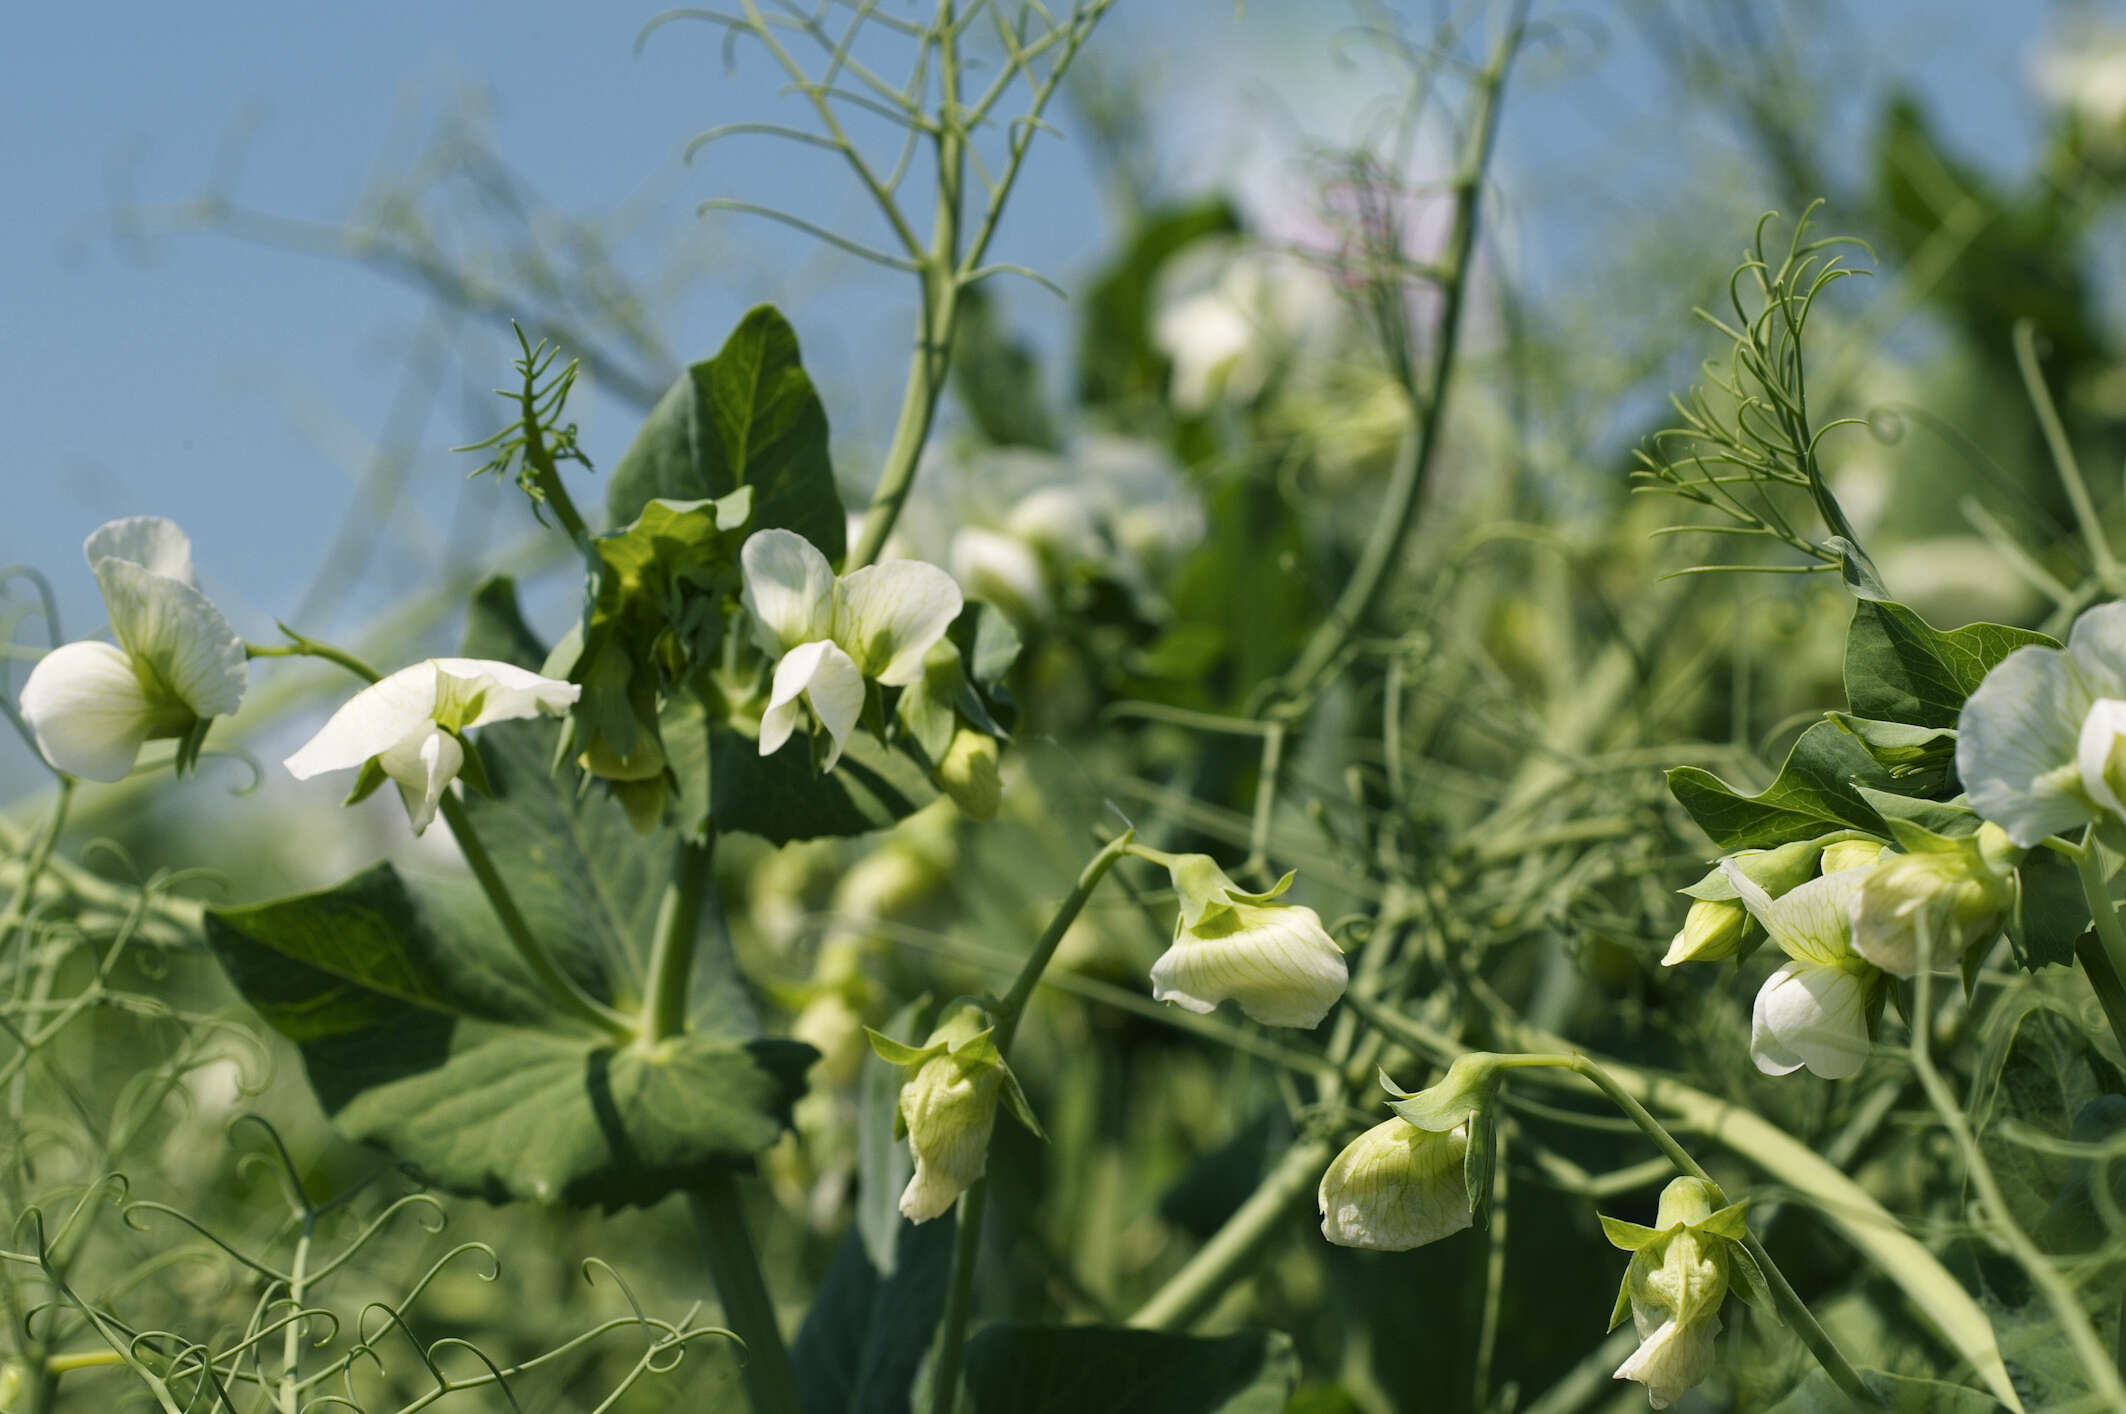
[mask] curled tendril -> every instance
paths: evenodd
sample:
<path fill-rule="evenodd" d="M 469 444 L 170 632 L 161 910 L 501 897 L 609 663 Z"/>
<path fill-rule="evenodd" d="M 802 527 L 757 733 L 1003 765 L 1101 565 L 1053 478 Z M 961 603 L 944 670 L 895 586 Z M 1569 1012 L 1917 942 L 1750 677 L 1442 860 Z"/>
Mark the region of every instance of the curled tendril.
<path fill-rule="evenodd" d="M 200 1222 L 184 1212 L 169 1205 L 149 1200 L 141 1200 L 125 1206 L 122 1217 L 129 1227 L 144 1232 L 149 1230 L 147 1224 L 139 1219 L 142 1214 L 153 1214 L 171 1217 L 190 1228 L 247 1268 L 272 1282 L 285 1286 L 293 1285 L 287 1275 L 242 1253 Z"/>
<path fill-rule="evenodd" d="M 37 568 L 28 564 L 13 564 L 0 568 L 0 592 L 13 580 L 27 581 L 37 592 L 51 647 L 57 649 L 63 642 L 56 596 L 47 577 Z"/>
<path fill-rule="evenodd" d="M 310 1198 L 301 1180 L 299 1169 L 278 1130 L 268 1119 L 254 1112 L 247 1111 L 230 1119 L 228 1130 L 233 1144 L 238 1129 L 245 1124 L 255 1125 L 266 1137 L 272 1149 L 271 1155 L 253 1151 L 242 1156 L 237 1163 L 238 1175 L 244 1176 L 254 1164 L 269 1164 L 276 1157 L 283 1195 L 293 1212 L 307 1220 L 314 1220 L 318 1210 Z"/>
<path fill-rule="evenodd" d="M 461 1349 L 467 1352 L 488 1370 L 493 1383 L 498 1387 L 512 1409 L 522 1414 L 522 1407 L 509 1386 L 502 1369 L 484 1352 L 470 1342 L 456 1337 L 444 1337 L 429 1345 L 427 1353 L 431 1368 L 436 1368 L 439 1361 L 438 1353 L 447 1346 L 454 1350 Z M 446 1389 L 461 1387 L 446 1383 Z"/>

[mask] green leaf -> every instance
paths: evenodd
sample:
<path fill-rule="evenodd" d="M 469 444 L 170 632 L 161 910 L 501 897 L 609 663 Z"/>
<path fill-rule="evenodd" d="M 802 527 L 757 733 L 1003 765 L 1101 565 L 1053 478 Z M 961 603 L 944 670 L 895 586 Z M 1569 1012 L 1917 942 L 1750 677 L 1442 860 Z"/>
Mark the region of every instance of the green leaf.
<path fill-rule="evenodd" d="M 966 1345 L 966 1387 L 975 1414 L 1280 1414 L 1298 1384 L 1299 1363 L 1289 1338 L 1280 1332 L 1248 1331 L 1210 1338 L 1110 1327 L 1049 1327 L 1003 1323 L 979 1331 Z"/>
<path fill-rule="evenodd" d="M 1747 796 L 1698 767 L 1676 767 L 1666 773 L 1670 790 L 1723 854 L 1745 848 L 1765 848 L 1812 839 L 1838 827 L 1851 827 L 1884 837 L 1888 827 L 1858 788 L 1891 789 L 1891 777 L 1858 739 L 1829 720 L 1808 727 L 1796 743 L 1773 783 L 1762 792 Z"/>
<path fill-rule="evenodd" d="M 1155 210 L 1140 217 L 1125 245 L 1084 292 L 1079 335 L 1078 382 L 1081 401 L 1094 406 L 1162 399 L 1167 373 L 1166 361 L 1152 344 L 1153 297 L 1161 271 L 1170 259 L 1198 240 L 1239 231 L 1241 222 L 1233 204 L 1222 197 Z"/>
<path fill-rule="evenodd" d="M 711 820 L 720 829 L 754 833 L 778 845 L 800 839 L 858 835 L 886 827 L 934 800 L 940 792 L 929 776 L 929 765 L 904 748 L 883 746 L 869 731 L 860 729 L 849 736 L 843 757 L 831 772 L 819 774 L 805 749 L 788 745 L 766 758 L 759 755 L 756 736 L 734 723 L 734 729 L 715 733 L 711 739 Z"/>
<path fill-rule="evenodd" d="M 1857 601 L 1847 640 L 1844 673 L 1851 712 L 1856 716 L 1925 727 L 1955 728 L 1962 703 L 1995 665 L 2019 646 L 2060 646 L 2041 633 L 1983 622 L 1944 632 L 1935 630 L 1911 610 L 1890 601 Z"/>
<path fill-rule="evenodd" d="M 2008 926 L 2020 962 L 2029 972 L 2048 965 L 2072 966 L 2075 942 L 2092 926 L 2090 909 L 2076 867 L 2063 856 L 2049 849 L 2034 849 L 2017 865 L 2018 900 Z"/>
<path fill-rule="evenodd" d="M 875 1267 L 855 1226 L 845 1234 L 808 1310 L 792 1348 L 800 1402 L 805 1414 L 907 1414 L 917 1369 L 930 1342 L 949 1286 L 957 1214 L 948 1211 L 941 1219 L 918 1225 L 896 1216 L 893 1263 L 886 1273 Z"/>
<path fill-rule="evenodd" d="M 1032 345 L 1005 328 L 992 297 L 983 285 L 972 285 L 961 293 L 950 379 L 957 401 L 988 442 L 999 447 L 1028 447 L 1051 452 L 1061 451 L 1062 441 L 1044 392 L 1039 361 Z"/>
<path fill-rule="evenodd" d="M 694 1032 L 650 1050 L 622 1047 L 552 1014 L 497 928 L 469 926 L 456 910 L 417 900 L 387 862 L 317 893 L 206 913 L 206 938 L 237 988 L 269 1024 L 296 1043 L 318 1100 L 346 1136 L 378 1145 L 443 1189 L 490 1198 L 607 1206 L 648 1202 L 749 1158 L 779 1136 L 815 1052 L 800 1043 Z M 580 978 L 594 992 L 606 991 L 601 977 Z"/>
<path fill-rule="evenodd" d="M 825 411 L 801 363 L 796 333 L 771 305 L 750 310 L 714 357 L 693 365 L 660 400 L 613 471 L 608 497 L 608 521 L 619 526 L 633 521 L 654 497 L 682 501 L 723 497 L 745 485 L 755 494 L 752 528 L 788 528 L 804 537 L 835 563 L 845 552 L 846 519 L 833 479 Z"/>
<path fill-rule="evenodd" d="M 1858 792 L 1886 822 L 1903 821 L 1919 826 L 1934 834 L 1949 838 L 1958 838 L 1975 833 L 1983 823 L 1982 817 L 1960 803 L 1922 800 L 1862 785 Z"/>
<path fill-rule="evenodd" d="M 1932 796 L 1955 790 L 1955 729 L 1913 726 L 1901 722 L 1883 721 L 1832 711 L 1827 717 L 1862 743 L 1874 760 L 1899 782 L 1902 790 L 1914 796 Z"/>

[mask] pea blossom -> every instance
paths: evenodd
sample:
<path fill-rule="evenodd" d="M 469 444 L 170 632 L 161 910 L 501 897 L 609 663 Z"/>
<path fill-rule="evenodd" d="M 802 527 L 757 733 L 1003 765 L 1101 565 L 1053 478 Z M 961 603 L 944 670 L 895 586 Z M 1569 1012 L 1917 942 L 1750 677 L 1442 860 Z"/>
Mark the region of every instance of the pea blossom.
<path fill-rule="evenodd" d="M 1788 959 L 1762 985 L 1753 1006 L 1751 1054 L 1760 1072 L 1782 1076 L 1804 1067 L 1824 1079 L 1844 1079 L 1858 1072 L 1869 1055 L 1868 1002 L 1881 974 L 1851 947 L 1851 919 L 1867 868 L 1847 868 L 1804 882 L 1774 900 L 1731 859 L 1722 866 L 1739 899 Z"/>
<path fill-rule="evenodd" d="M 1464 1176 L 1469 1143 L 1468 1121 L 1444 1132 L 1430 1132 L 1397 1115 L 1373 1127 L 1354 1139 L 1332 1162 L 1320 1182 L 1317 1197 L 1324 1237 L 1339 1246 L 1397 1252 L 1428 1244 L 1473 1225 Z"/>
<path fill-rule="evenodd" d="M 179 738 L 181 767 L 195 750 L 208 720 L 235 712 L 247 686 L 243 640 L 196 585 L 188 537 L 172 522 L 156 517 L 133 517 L 108 522 L 88 537 L 83 551 L 102 593 L 116 645 L 90 639 L 65 644 L 38 660 L 22 690 L 19 707 L 47 761 L 63 772 L 94 781 L 118 781 L 131 771 L 146 740 Z"/>
<path fill-rule="evenodd" d="M 2075 622 L 2064 650 L 2032 645 L 2018 648 L 1993 667 L 1960 710 L 1956 754 L 1958 771 L 1973 811 L 2002 828 L 2016 847 L 2031 848 L 2048 836 L 2096 821 L 2126 817 L 2126 601 L 2092 607 Z"/>
<path fill-rule="evenodd" d="M 1200 1013 L 1210 1013 L 1220 1001 L 1235 1000 L 1248 1017 L 1267 1026 L 1315 1027 L 1344 992 L 1349 977 L 1343 954 L 1311 908 L 1274 902 L 1293 882 L 1290 873 L 1265 893 L 1243 891 L 1206 855 L 1181 855 L 1167 862 L 1180 901 L 1172 946 L 1151 967 L 1154 998 Z"/>
<path fill-rule="evenodd" d="M 348 803 L 366 797 L 388 778 L 397 785 L 416 836 L 431 823 L 446 788 L 469 764 L 478 768 L 462 739 L 462 732 L 497 721 L 566 713 L 582 689 L 503 662 L 468 658 L 438 658 L 416 663 L 370 685 L 341 707 L 309 742 L 285 760 L 285 767 L 300 781 L 328 772 L 359 768 L 362 772 Z"/>
<path fill-rule="evenodd" d="M 942 569 L 918 561 L 886 561 L 836 577 L 823 554 L 799 535 L 781 528 L 753 533 L 742 546 L 743 598 L 755 621 L 757 641 L 776 659 L 768 705 L 760 723 L 759 748 L 763 757 L 779 749 L 795 731 L 802 702 L 832 738 L 825 768 L 837 762 L 863 709 L 867 679 L 885 686 L 908 686 L 922 677 L 925 655 L 947 632 L 965 602 L 958 586 Z"/>
<path fill-rule="evenodd" d="M 1682 1176 L 1670 1182 L 1661 1195 L 1655 1226 L 1648 1228 L 1603 1216 L 1603 1227 L 1612 1244 L 1632 1254 L 1612 1318 L 1612 1326 L 1629 1313 L 1642 1342 L 1614 1373 L 1615 1378 L 1643 1383 L 1653 1409 L 1664 1409 L 1710 1374 L 1715 1364 L 1714 1339 L 1723 1328 L 1718 1312 L 1738 1267 L 1745 1292 L 1762 1285 L 1754 1264 L 1738 1241 L 1746 1232 L 1742 1204 L 1723 1206 L 1718 1189 L 1701 1179 Z"/>

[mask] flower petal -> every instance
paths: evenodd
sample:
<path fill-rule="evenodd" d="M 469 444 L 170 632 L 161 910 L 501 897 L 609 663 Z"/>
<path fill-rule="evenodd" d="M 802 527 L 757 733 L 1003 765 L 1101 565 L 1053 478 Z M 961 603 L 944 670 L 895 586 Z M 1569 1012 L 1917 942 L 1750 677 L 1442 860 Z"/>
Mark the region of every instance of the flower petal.
<path fill-rule="evenodd" d="M 795 728 L 797 699 L 802 695 L 834 742 L 824 765 L 830 770 L 840 757 L 846 739 L 860 718 L 865 698 L 864 680 L 852 659 L 835 643 L 822 640 L 799 645 L 781 658 L 773 677 L 769 706 L 763 716 L 760 738 L 762 756 L 779 749 Z"/>
<path fill-rule="evenodd" d="M 1722 1328 L 1718 1315 L 1710 1314 L 1683 1322 L 1671 1320 L 1660 1323 L 1614 1373 L 1614 1378 L 1641 1382 L 1646 1388 L 1651 1408 L 1661 1410 L 1709 1376 L 1715 1363 L 1714 1338 Z"/>
<path fill-rule="evenodd" d="M 2030 848 L 2047 836 L 2089 820 L 2094 812 L 2079 792 L 2079 773 L 2075 768 L 2081 725 L 2091 705 L 2091 696 L 2066 656 L 2057 650 L 2028 646 L 2015 650 L 1993 668 L 1960 709 L 1956 764 L 1973 810 L 2004 829 L 2015 845 Z M 2082 623 L 2076 623 L 2075 639 L 2082 639 Z"/>
<path fill-rule="evenodd" d="M 1447 1132 L 1429 1133 L 1398 1117 L 1375 1126 L 1344 1147 L 1323 1175 L 1317 1197 L 1324 1237 L 1339 1246 L 1396 1252 L 1425 1245 L 1471 1226 L 1473 1220 L 1463 1173 L 1468 1141 L 1466 1125 Z"/>
<path fill-rule="evenodd" d="M 2126 734 L 2126 701 L 2105 697 L 2095 701 L 2084 718 L 2078 737 L 2076 759 L 2081 786 L 2092 800 L 2115 814 L 2126 814 L 2126 810 L 2109 780 L 2109 770 L 2114 752 Z"/>
<path fill-rule="evenodd" d="M 201 718 L 229 715 L 239 707 L 246 685 L 246 658 L 242 640 L 218 609 L 197 589 L 183 580 L 156 573 L 126 560 L 107 556 L 95 565 L 115 637 L 147 675 L 151 688 L 159 686 Z"/>
<path fill-rule="evenodd" d="M 800 535 L 784 529 L 768 529 L 751 534 L 740 551 L 744 584 L 743 601 L 754 618 L 761 647 L 772 653 L 785 651 L 807 641 L 828 637 L 832 630 L 832 607 L 835 576 L 824 555 Z"/>
<path fill-rule="evenodd" d="M 1221 1001 L 1234 1000 L 1248 1017 L 1264 1025 L 1313 1028 L 1343 994 L 1349 978 L 1345 959 L 1313 910 L 1301 906 L 1237 903 L 1208 920 L 1203 930 L 1180 930 L 1173 944 L 1151 967 L 1154 1000 L 1172 1002 L 1188 1010 L 1207 1014 Z"/>
<path fill-rule="evenodd" d="M 91 534 L 84 543 L 84 555 L 93 572 L 102 560 L 111 558 L 130 563 L 153 574 L 175 579 L 196 589 L 189 538 L 172 522 L 158 516 L 136 516 L 109 521 Z"/>
<path fill-rule="evenodd" d="M 408 738 L 379 753 L 379 766 L 396 782 L 416 836 L 420 835 L 432 821 L 443 794 L 464 764 L 464 749 L 454 735 L 432 726 L 423 734 Z"/>
<path fill-rule="evenodd" d="M 59 647 L 36 662 L 19 696 L 20 711 L 34 733 L 40 752 L 58 770 L 89 780 L 115 782 L 130 773 L 142 745 L 155 725 L 155 711 L 148 701 L 128 655 L 115 646 L 98 641 L 80 641 Z"/>
<path fill-rule="evenodd" d="M 1046 618 L 1051 606 L 1040 559 L 1024 540 L 982 528 L 964 527 L 953 536 L 949 554 L 953 576 L 973 594 L 1001 606 L 1020 617 L 1038 620 Z"/>
<path fill-rule="evenodd" d="M 2126 698 L 2126 602 L 2114 601 L 2092 607 L 2077 619 L 2070 632 L 2065 653 L 2091 697 Z"/>
<path fill-rule="evenodd" d="M 583 688 L 577 684 L 556 680 L 504 661 L 463 658 L 439 658 L 432 661 L 437 671 L 481 691 L 481 710 L 469 720 L 456 725 L 460 731 L 497 721 L 527 718 L 541 714 L 560 715 L 577 701 Z"/>
<path fill-rule="evenodd" d="M 901 559 L 865 567 L 841 579 L 836 586 L 835 638 L 867 676 L 886 686 L 905 686 L 921 678 L 925 653 L 943 637 L 964 606 L 962 591 L 950 575 L 932 564 Z"/>
<path fill-rule="evenodd" d="M 1850 924 L 1853 899 L 1866 871 L 1861 869 L 1844 870 L 1803 882 L 1775 899 L 1770 898 L 1731 860 L 1723 861 L 1722 872 L 1753 916 L 1763 925 L 1769 938 L 1791 958 L 1824 966 L 1850 955 Z"/>
<path fill-rule="evenodd" d="M 1761 1072 L 1782 1076 L 1802 1066 L 1824 1079 L 1843 1079 L 1857 1073 L 1864 1065 L 1871 1049 L 1866 1027 L 1866 978 L 1850 969 L 1792 961 L 1775 971 L 1758 992 L 1753 1009 L 1751 1052 Z"/>
<path fill-rule="evenodd" d="M 285 766 L 297 779 L 308 779 L 321 773 L 354 768 L 405 741 L 419 741 L 433 726 L 438 660 L 428 659 L 397 671 L 358 693 L 338 710 L 308 743 L 286 759 Z"/>

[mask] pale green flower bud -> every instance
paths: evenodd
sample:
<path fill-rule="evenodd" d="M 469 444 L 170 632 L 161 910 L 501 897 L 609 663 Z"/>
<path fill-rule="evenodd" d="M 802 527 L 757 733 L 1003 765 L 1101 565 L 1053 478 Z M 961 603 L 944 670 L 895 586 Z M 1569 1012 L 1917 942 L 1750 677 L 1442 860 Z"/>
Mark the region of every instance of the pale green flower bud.
<path fill-rule="evenodd" d="M 1470 1138 L 1467 1121 L 1445 1133 L 1425 1130 L 1398 1116 L 1373 1127 L 1356 1138 L 1334 1159 L 1322 1178 L 1317 1195 L 1324 1237 L 1339 1246 L 1399 1252 L 1431 1243 L 1470 1226 L 1473 1219 L 1463 1176 Z"/>
<path fill-rule="evenodd" d="M 1852 950 L 1884 970 L 1905 977 L 1916 975 L 1921 965 L 1921 934 L 1925 931 L 1933 967 L 1951 969 L 1970 947 L 1993 940 L 2004 924 L 2014 899 L 2012 860 L 2020 854 L 2000 827 L 1988 822 L 1973 836 L 1949 838 L 1907 827 L 1899 830 L 1907 851 L 1884 854 L 1864 876 L 1853 906 Z"/>
<path fill-rule="evenodd" d="M 1615 1378 L 1643 1383 L 1653 1409 L 1663 1409 L 1710 1374 L 1715 1362 L 1714 1337 L 1723 1329 L 1718 1312 L 1733 1275 L 1741 1292 L 1753 1300 L 1760 1299 L 1764 1281 L 1739 1241 L 1747 1233 L 1742 1204 L 1726 1205 L 1717 1187 L 1703 1180 L 1684 1176 L 1671 1182 L 1661 1196 L 1655 1227 L 1647 1228 L 1603 1216 L 1602 1223 L 1612 1245 L 1633 1252 L 1610 1323 L 1614 1326 L 1628 1313 L 1642 1342 L 1615 1372 Z"/>
<path fill-rule="evenodd" d="M 1678 931 L 1662 961 L 1664 966 L 1674 966 L 1684 962 L 1707 962 L 1723 960 L 1738 952 L 1751 922 L 1747 910 L 1738 900 L 1700 900 L 1692 901 L 1682 928 Z"/>
<path fill-rule="evenodd" d="M 1865 867 L 1876 862 L 1887 847 L 1880 842 L 1873 840 L 1846 840 L 1829 845 L 1822 851 L 1820 872 L 1826 875 L 1850 869 Z"/>
<path fill-rule="evenodd" d="M 966 1188 L 984 1177 L 989 1144 L 1000 1098 L 1037 1134 L 1041 1132 L 1015 1079 L 994 1045 L 992 1021 L 979 1004 L 968 1003 L 953 1010 L 921 1048 L 905 1046 L 875 1032 L 868 1033 L 875 1053 L 904 1068 L 905 1077 L 898 1099 L 897 1120 L 908 1141 L 915 1170 L 900 1200 L 900 1212 L 917 1224 L 944 1214 Z"/>
<path fill-rule="evenodd" d="M 970 817 L 984 822 L 995 818 L 1000 801 L 1002 788 L 997 741 L 986 733 L 962 726 L 955 731 L 950 747 L 934 772 L 937 784 Z"/>
<path fill-rule="evenodd" d="M 1292 883 L 1291 873 L 1265 893 L 1250 893 L 1239 888 L 1207 855 L 1176 856 L 1169 869 L 1180 901 L 1173 944 L 1151 967 L 1154 998 L 1207 1014 L 1221 1001 L 1234 1000 L 1248 1017 L 1267 1026 L 1316 1027 L 1343 993 L 1349 978 L 1343 954 L 1311 908 L 1273 903 Z"/>

